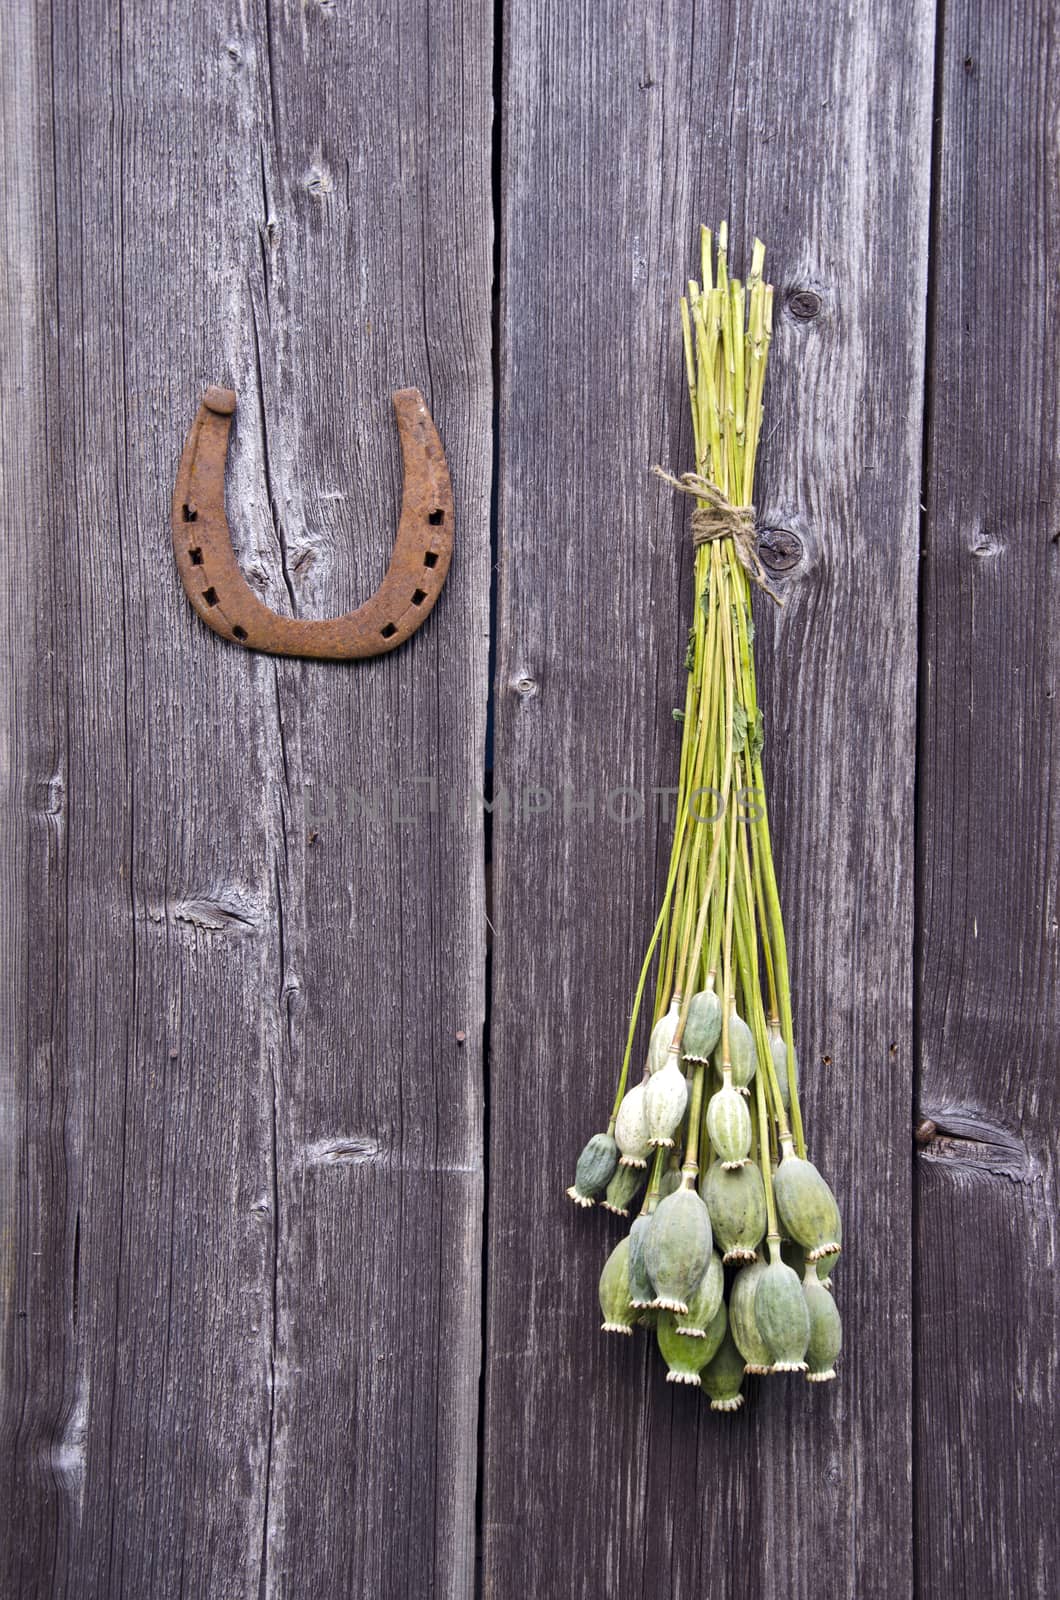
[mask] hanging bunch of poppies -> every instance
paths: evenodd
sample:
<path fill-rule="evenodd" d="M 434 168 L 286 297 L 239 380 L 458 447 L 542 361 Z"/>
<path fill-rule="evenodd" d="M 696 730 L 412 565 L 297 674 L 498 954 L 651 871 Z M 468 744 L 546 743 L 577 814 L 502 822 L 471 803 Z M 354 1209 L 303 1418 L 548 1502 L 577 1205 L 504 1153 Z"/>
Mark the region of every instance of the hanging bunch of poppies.
<path fill-rule="evenodd" d="M 599 1288 L 604 1332 L 628 1335 L 641 1326 L 652 1332 L 674 1382 L 703 1387 L 714 1410 L 738 1409 L 745 1373 L 803 1373 L 814 1383 L 832 1378 L 842 1332 L 829 1278 L 841 1247 L 840 1217 L 832 1192 L 808 1156 L 799 1099 L 787 957 L 762 775 L 763 719 L 756 697 L 751 587 L 771 592 L 756 555 L 752 500 L 773 305 L 773 287 L 763 282 L 764 248 L 756 239 L 746 283 L 728 276 L 727 228 L 701 229 L 701 278 L 680 301 L 696 470 L 666 481 L 693 499 L 694 585 L 682 743 L 675 832 L 662 903 L 637 985 L 625 1052 L 607 1130 L 592 1137 L 580 1155 L 570 1197 L 635 1221 L 605 1261 Z M 633 1046 L 652 966 L 656 970 L 654 1016 L 642 1076 L 631 1084 Z"/>

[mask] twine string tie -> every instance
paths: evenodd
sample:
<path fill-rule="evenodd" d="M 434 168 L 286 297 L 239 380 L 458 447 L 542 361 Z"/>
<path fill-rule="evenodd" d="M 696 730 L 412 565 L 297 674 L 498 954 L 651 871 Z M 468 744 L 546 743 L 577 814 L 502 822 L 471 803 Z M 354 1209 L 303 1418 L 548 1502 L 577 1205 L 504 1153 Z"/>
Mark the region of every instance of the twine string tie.
<path fill-rule="evenodd" d="M 784 600 L 771 585 L 757 549 L 754 506 L 733 504 L 716 483 L 702 474 L 690 471 L 674 477 L 659 465 L 651 469 L 660 479 L 677 492 L 694 497 L 699 502 L 692 514 L 692 538 L 694 547 L 727 538 L 731 539 L 738 559 L 752 581 L 780 607 Z"/>

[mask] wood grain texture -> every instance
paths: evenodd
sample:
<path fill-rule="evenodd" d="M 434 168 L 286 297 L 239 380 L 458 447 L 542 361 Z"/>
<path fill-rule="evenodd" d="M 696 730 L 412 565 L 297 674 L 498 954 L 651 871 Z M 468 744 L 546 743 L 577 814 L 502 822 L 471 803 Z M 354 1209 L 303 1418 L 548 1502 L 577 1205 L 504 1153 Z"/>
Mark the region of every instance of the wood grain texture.
<path fill-rule="evenodd" d="M 1055 7 L 1032 3 L 1013 11 L 956 2 L 944 12 L 939 176 L 935 204 L 933 364 L 924 596 L 919 798 L 918 989 L 921 1112 L 936 1122 L 940 1134 L 922 1149 L 917 1166 L 917 1553 L 922 1592 L 1037 1600 L 1056 1592 L 1055 1449 L 1058 1398 L 1057 1258 L 1060 983 L 1057 888 L 1060 877 L 1060 801 L 1056 706 L 1060 661 L 1060 454 L 1057 447 L 1058 309 L 1054 220 L 1060 210 L 1060 110 Z"/>
<path fill-rule="evenodd" d="M 469 1595 L 473 1580 L 481 1210 L 481 1053 L 484 958 L 481 816 L 470 806 L 428 808 L 428 778 L 462 801 L 479 781 L 485 730 L 490 442 L 490 8 L 407 1 L 385 10 L 289 2 L 200 10 L 91 0 L 75 8 L 25 6 L 5 29 L 6 266 L 3 465 L 13 669 L 6 711 L 13 768 L 3 836 L 10 1017 L 5 1018 L 3 1309 L 0 1591 L 19 1596 Z M 219 641 L 192 616 L 172 566 L 166 508 L 183 435 L 210 380 L 239 390 L 227 506 L 246 573 L 269 603 L 311 615 L 347 610 L 380 581 L 396 527 L 401 473 L 389 393 L 406 383 L 422 387 L 446 445 L 457 497 L 457 551 L 446 590 L 426 629 L 391 658 L 346 667 L 251 657 Z"/>
<path fill-rule="evenodd" d="M 1053 1591 L 1058 960 L 1056 278 L 1059 97 L 1050 7 L 948 5 L 942 18 L 933 327 L 925 331 L 934 5 L 904 0 L 863 8 L 664 0 L 648 15 L 608 0 L 559 7 L 508 0 L 505 21 L 495 856 L 487 1409 L 481 1492 L 485 1596 L 842 1600 L 977 1594 L 1039 1600 Z M 259 0 L 224 9 L 34 2 L 6 14 L 0 48 L 0 507 L 5 548 L 0 739 L 0 1595 L 466 1598 L 473 1592 L 482 1175 L 483 835 L 476 795 L 487 740 L 492 5 Z M 773 816 L 790 937 L 810 1145 L 842 1197 L 849 1248 L 835 1280 L 848 1343 L 837 1386 L 761 1385 L 734 1420 L 667 1386 L 653 1351 L 599 1336 L 595 1278 L 620 1224 L 562 1198 L 580 1143 L 606 1119 L 632 988 L 670 840 L 662 790 L 675 781 L 688 571 L 688 515 L 646 473 L 690 461 L 676 311 L 700 222 L 725 216 L 742 266 L 752 230 L 764 237 L 779 295 L 759 489 L 761 527 L 800 552 L 782 615 L 758 611 Z M 167 502 L 180 444 L 206 382 L 239 389 L 227 508 L 246 573 L 275 607 L 320 616 L 357 604 L 383 576 L 401 491 L 390 390 L 420 385 L 446 443 L 459 514 L 455 566 L 431 623 L 393 658 L 346 667 L 250 657 L 217 641 L 192 617 L 171 563 Z M 931 362 L 921 628 L 915 981 L 912 829 L 918 530 L 924 360 Z M 913 1109 L 938 1128 L 909 1168 Z"/>
<path fill-rule="evenodd" d="M 664 2 L 646 14 L 608 1 L 561 8 L 506 8 L 497 781 L 512 793 L 549 788 L 555 805 L 496 820 L 484 1546 L 485 1595 L 597 1600 L 601 1595 L 891 1597 L 912 1593 L 910 1366 L 913 849 L 917 569 L 933 46 L 931 7 L 905 0 L 864 8 Z M 688 516 L 647 475 L 651 463 L 687 467 L 691 453 L 675 300 L 692 265 L 697 223 L 728 216 L 743 266 L 753 229 L 766 240 L 779 297 L 758 498 L 764 525 L 795 530 L 805 549 L 780 618 L 758 613 L 774 815 L 791 947 L 811 1146 L 840 1193 L 850 1246 L 836 1281 L 849 1341 L 839 1384 L 820 1390 L 773 1380 L 736 1419 L 713 1417 L 698 1396 L 675 1392 L 646 1344 L 600 1336 L 595 1281 L 620 1225 L 602 1213 L 576 1214 L 563 1194 L 582 1140 L 606 1123 L 636 969 L 651 923 L 670 831 L 654 811 L 625 829 L 605 814 L 607 791 L 675 783 L 688 594 Z M 597 814 L 561 808 L 564 783 Z"/>

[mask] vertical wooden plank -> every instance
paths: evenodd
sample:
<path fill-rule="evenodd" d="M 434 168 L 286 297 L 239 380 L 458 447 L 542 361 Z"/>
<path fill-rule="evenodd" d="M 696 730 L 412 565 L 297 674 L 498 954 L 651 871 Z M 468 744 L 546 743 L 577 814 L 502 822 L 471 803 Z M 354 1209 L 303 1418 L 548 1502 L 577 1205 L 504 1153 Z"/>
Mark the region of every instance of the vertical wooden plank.
<path fill-rule="evenodd" d="M 47 22 L 35 7 L 23 7 L 5 18 L 0 53 L 0 430 L 0 517 L 4 554 L 0 640 L 0 777 L 4 824 L 0 831 L 0 1235 L 0 1504 L 3 1587 L 12 1594 L 33 1594 L 33 1536 L 15 1541 L 17 1452 L 44 1412 L 50 1448 L 31 1450 L 22 1467 L 32 1492 L 50 1500 L 52 1559 L 63 1560 L 70 1538 L 69 1502 L 77 1493 L 77 1400 L 70 1388 L 56 1302 L 62 1303 L 73 1268 L 75 1231 L 67 1216 L 62 1099 L 54 1094 L 48 1019 L 64 1002 L 50 950 L 65 913 L 63 785 L 54 754 L 64 720 L 62 682 L 45 668 L 55 651 L 56 615 L 41 599 L 52 588 L 55 548 L 31 537 L 31 530 L 55 524 L 55 486 L 47 467 L 54 444 L 56 369 L 52 307 L 55 290 L 55 247 L 47 222 L 54 211 L 52 150 L 42 110 L 49 94 Z M 40 1385 L 40 1410 L 19 1405 L 31 1369 Z M 31 1338 L 26 1304 L 30 1297 L 41 1314 L 37 1336 Z M 39 1117 L 40 1135 L 30 1150 L 25 1135 L 32 1118 Z M 57 1496 L 53 1486 L 65 1476 L 71 1493 Z M 34 914 L 34 897 L 47 903 L 47 915 Z"/>
<path fill-rule="evenodd" d="M 1054 8 L 1033 3 L 1012 11 L 957 2 L 945 7 L 942 45 L 939 185 L 935 199 L 933 362 L 924 594 L 919 805 L 918 986 L 921 1115 L 937 1126 L 917 1162 L 917 1555 L 922 1591 L 957 1596 L 973 1591 L 1030 1600 L 1055 1590 L 1054 1479 L 1058 1352 L 1055 1310 L 1058 1098 L 1056 1065 L 1060 1020 L 1057 884 L 1060 873 L 1057 730 L 1060 453 L 1057 449 L 1057 291 L 1051 227 L 1060 205 L 1060 101 Z"/>
<path fill-rule="evenodd" d="M 771 1 L 720 8 L 668 0 L 645 15 L 609 1 L 558 8 L 506 8 L 497 785 L 530 802 L 496 819 L 484 1592 L 592 1600 L 601 1594 L 890 1596 L 911 1594 L 910 1205 L 912 858 L 918 513 L 933 42 L 931 7 L 891 0 L 867 10 L 829 3 L 804 14 Z M 667 1385 L 653 1351 L 597 1334 L 596 1276 L 619 1227 L 604 1214 L 576 1215 L 562 1194 L 581 1141 L 607 1118 L 635 973 L 651 922 L 669 838 L 651 791 L 674 781 L 687 602 L 688 519 L 647 476 L 653 461 L 682 468 L 691 454 L 675 302 L 691 266 L 697 223 L 727 216 L 743 251 L 756 230 L 767 242 L 779 292 L 760 497 L 762 524 L 794 532 L 804 552 L 780 618 L 759 612 L 772 785 L 812 1144 L 843 1199 L 850 1248 L 836 1280 L 849 1340 L 840 1383 L 821 1391 L 773 1380 L 734 1421 Z M 625 785 L 648 798 L 645 819 L 624 828 L 607 812 L 607 795 Z"/>
<path fill-rule="evenodd" d="M 9 37 L 6 164 L 20 231 L 3 316 L 29 328 L 4 381 L 5 511 L 26 566 L 17 600 L 15 755 L 3 883 L 16 891 L 12 938 L 28 952 L 9 1029 L 14 1075 L 4 1120 L 18 1141 L 5 1250 L 3 1583 L 21 1595 L 248 1594 L 471 1592 L 479 1326 L 480 1122 L 484 941 L 481 818 L 465 804 L 428 810 L 426 778 L 465 800 L 480 776 L 485 722 L 490 442 L 490 10 L 408 0 L 377 17 L 359 7 L 259 3 L 203 10 L 89 0 L 77 9 L 30 8 Z M 422 386 L 447 446 L 458 501 L 457 553 L 446 591 L 426 630 L 393 657 L 351 666 L 275 661 L 230 649 L 195 621 L 178 585 L 169 548 L 168 499 L 183 433 L 208 380 L 240 391 L 227 501 L 245 570 L 269 602 L 313 616 L 348 609 L 382 577 L 396 525 L 401 472 L 388 395 L 405 383 Z"/>

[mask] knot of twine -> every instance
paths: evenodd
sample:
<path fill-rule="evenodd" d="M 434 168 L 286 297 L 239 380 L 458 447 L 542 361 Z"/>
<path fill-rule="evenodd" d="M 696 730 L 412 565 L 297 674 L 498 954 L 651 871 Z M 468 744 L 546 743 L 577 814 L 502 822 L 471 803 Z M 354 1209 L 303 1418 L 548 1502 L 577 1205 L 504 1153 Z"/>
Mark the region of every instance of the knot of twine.
<path fill-rule="evenodd" d="M 772 588 L 758 553 L 755 535 L 755 507 L 734 505 L 713 480 L 691 470 L 676 477 L 656 465 L 652 472 L 675 491 L 695 497 L 699 502 L 692 514 L 692 539 L 695 547 L 721 539 L 731 538 L 738 559 L 752 581 L 780 607 L 784 604 L 783 598 Z"/>

